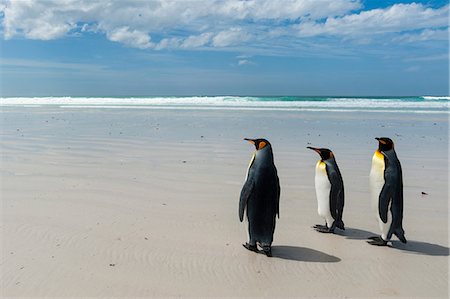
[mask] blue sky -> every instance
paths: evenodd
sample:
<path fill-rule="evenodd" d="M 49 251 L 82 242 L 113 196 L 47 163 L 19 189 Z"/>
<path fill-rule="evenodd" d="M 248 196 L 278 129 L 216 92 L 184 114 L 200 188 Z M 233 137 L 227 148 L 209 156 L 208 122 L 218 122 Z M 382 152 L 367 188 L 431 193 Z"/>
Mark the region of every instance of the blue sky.
<path fill-rule="evenodd" d="M 132 96 L 159 95 L 336 95 L 349 96 L 372 95 L 449 95 L 449 8 L 448 1 L 313 0 L 185 1 L 94 1 L 88 0 L 0 1 L 1 37 L 0 66 L 1 96 Z"/>

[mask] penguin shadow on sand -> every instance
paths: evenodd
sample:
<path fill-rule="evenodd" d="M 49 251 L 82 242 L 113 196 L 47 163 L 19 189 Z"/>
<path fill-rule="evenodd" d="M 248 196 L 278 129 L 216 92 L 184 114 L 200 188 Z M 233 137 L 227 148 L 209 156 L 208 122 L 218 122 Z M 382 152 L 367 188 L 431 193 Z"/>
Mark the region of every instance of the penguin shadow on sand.
<path fill-rule="evenodd" d="M 412 240 L 408 240 L 406 244 L 404 244 L 399 241 L 394 239 L 391 243 L 387 246 L 393 249 L 415 254 L 434 256 L 450 256 L 450 248 L 436 244 L 425 242 Z M 339 230 L 334 233 L 344 237 L 347 239 L 356 240 L 368 240 L 369 237 L 377 235 L 374 233 L 369 231 L 353 228 L 347 228 L 343 231 Z"/>
<path fill-rule="evenodd" d="M 431 243 L 412 240 L 408 240 L 406 244 L 399 242 L 393 242 L 391 246 L 394 249 L 416 254 L 432 256 L 450 256 L 450 248 L 436 244 Z"/>
<path fill-rule="evenodd" d="M 346 227 L 345 230 L 335 230 L 334 234 L 344 237 L 347 239 L 354 240 L 368 240 L 369 237 L 377 235 L 375 233 L 368 231 L 365 230 L 348 227 Z"/>
<path fill-rule="evenodd" d="M 316 250 L 308 248 L 303 247 L 280 245 L 276 246 L 272 246 L 272 251 L 273 257 L 283 259 L 295 261 L 307 262 L 328 263 L 334 263 L 339 262 L 342 260 L 335 256 L 327 254 L 323 252 Z"/>

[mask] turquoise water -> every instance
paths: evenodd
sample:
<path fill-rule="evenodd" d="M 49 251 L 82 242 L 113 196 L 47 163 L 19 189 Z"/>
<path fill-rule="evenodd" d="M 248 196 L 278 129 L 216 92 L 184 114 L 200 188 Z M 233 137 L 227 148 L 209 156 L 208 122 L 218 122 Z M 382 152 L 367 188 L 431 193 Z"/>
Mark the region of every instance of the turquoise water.
<path fill-rule="evenodd" d="M 298 96 L 263 97 L 257 96 L 207 96 L 161 97 L 151 97 L 6 97 L 0 98 L 0 107 L 15 106 L 37 107 L 50 105 L 61 107 L 79 108 L 152 109 L 209 109 L 274 110 L 326 111 L 347 112 L 360 111 L 379 112 L 392 112 L 431 113 L 449 113 L 450 96 L 385 97 L 322 97 L 316 96 L 312 97 Z"/>

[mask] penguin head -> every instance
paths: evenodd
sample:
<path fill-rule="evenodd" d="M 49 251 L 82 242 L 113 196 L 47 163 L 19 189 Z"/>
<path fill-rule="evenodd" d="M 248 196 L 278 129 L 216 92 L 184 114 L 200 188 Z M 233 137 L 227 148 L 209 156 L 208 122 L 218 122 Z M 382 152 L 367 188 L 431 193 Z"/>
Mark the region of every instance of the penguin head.
<path fill-rule="evenodd" d="M 388 151 L 394 148 L 394 144 L 393 142 L 390 138 L 384 137 L 377 137 L 374 139 L 378 140 L 379 144 L 378 150 L 381 151 Z"/>
<path fill-rule="evenodd" d="M 259 138 L 260 139 L 253 139 L 245 138 L 243 139 L 253 144 L 255 147 L 257 151 L 262 149 L 266 147 L 270 147 L 271 146 L 268 140 Z"/>
<path fill-rule="evenodd" d="M 334 156 L 333 152 L 329 149 L 325 148 L 321 148 L 307 147 L 309 149 L 316 151 L 320 156 L 322 160 L 327 160 L 333 158 Z"/>

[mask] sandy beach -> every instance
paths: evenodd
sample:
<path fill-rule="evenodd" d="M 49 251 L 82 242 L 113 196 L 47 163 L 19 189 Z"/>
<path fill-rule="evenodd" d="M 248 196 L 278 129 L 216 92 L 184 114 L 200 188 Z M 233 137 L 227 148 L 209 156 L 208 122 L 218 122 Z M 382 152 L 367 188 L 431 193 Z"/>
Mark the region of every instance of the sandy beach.
<path fill-rule="evenodd" d="M 426 297 L 448 298 L 449 293 L 448 194 L 448 113 L 428 114 L 369 112 L 328 112 L 165 109 L 110 109 L 47 107 L 3 107 L 1 115 L 1 294 L 4 298 L 23 297 L 280 297 L 300 298 L 321 297 L 335 298 Z M 280 217 L 275 231 L 272 258 L 246 251 L 241 244 L 247 241 L 247 224 L 238 220 L 238 201 L 248 164 L 254 149 L 243 137 L 264 137 L 271 141 L 281 184 Z M 368 179 L 372 155 L 377 146 L 376 137 L 392 137 L 403 169 L 405 203 L 404 226 L 408 243 L 402 245 L 394 236 L 391 248 L 367 245 L 367 237 L 379 234 L 377 222 L 370 208 Z M 334 235 L 317 233 L 310 226 L 324 221 L 318 216 L 314 187 L 314 169 L 318 155 L 306 149 L 308 145 L 332 148 L 344 180 L 346 200 L 343 219 L 347 230 Z"/>

